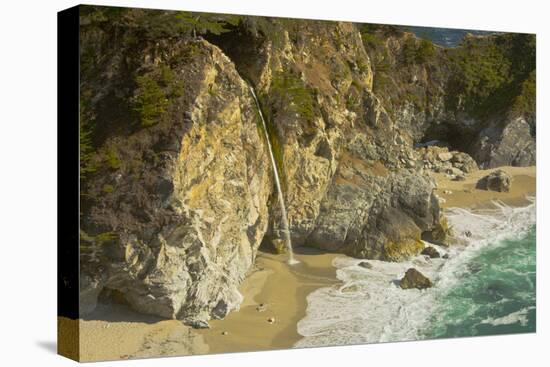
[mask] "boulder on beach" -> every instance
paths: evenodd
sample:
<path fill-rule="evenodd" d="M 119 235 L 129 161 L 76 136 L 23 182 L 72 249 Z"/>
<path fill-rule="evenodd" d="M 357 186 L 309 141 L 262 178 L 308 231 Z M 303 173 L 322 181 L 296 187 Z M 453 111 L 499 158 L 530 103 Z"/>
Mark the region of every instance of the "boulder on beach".
<path fill-rule="evenodd" d="M 486 190 L 501 192 L 509 192 L 511 188 L 511 183 L 512 179 L 510 175 L 503 170 L 499 169 L 480 179 L 477 184 L 475 188 Z"/>
<path fill-rule="evenodd" d="M 428 246 L 424 248 L 421 253 L 422 255 L 426 255 L 430 257 L 431 258 L 440 258 L 440 254 L 435 248 L 431 246 Z"/>
<path fill-rule="evenodd" d="M 433 285 L 432 281 L 417 270 L 413 268 L 409 268 L 400 282 L 400 287 L 403 289 L 410 289 L 414 288 L 419 289 L 424 289 L 432 287 Z"/>

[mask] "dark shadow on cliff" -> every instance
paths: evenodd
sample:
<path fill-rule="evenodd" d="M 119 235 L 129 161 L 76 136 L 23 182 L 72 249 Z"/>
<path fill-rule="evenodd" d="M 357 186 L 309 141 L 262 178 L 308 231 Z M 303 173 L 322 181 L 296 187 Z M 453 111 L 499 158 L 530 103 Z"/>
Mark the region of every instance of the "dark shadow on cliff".
<path fill-rule="evenodd" d="M 264 62 L 266 62 L 265 55 L 261 50 L 262 46 L 266 39 L 265 35 L 254 29 L 255 27 L 248 24 L 241 24 L 237 26 L 228 26 L 229 32 L 225 32 L 217 35 L 208 32 L 204 37 L 207 41 L 219 47 L 234 63 L 237 70 L 240 75 L 253 82 L 254 86 L 258 82 L 257 78 L 261 73 Z"/>
<path fill-rule="evenodd" d="M 113 302 L 105 302 L 99 303 L 93 312 L 83 317 L 82 320 L 91 321 L 96 320 L 110 322 L 135 322 L 153 324 L 166 319 L 160 317 L 138 313 L 126 305 Z"/>
<path fill-rule="evenodd" d="M 293 249 L 295 254 L 300 255 L 316 255 L 329 254 L 331 253 L 336 254 L 340 254 L 342 253 L 328 251 L 315 248 L 306 246 L 298 246 Z"/>
<path fill-rule="evenodd" d="M 302 245 L 303 246 L 299 246 L 293 245 L 293 251 L 295 255 L 320 255 L 332 253 L 337 254 L 344 254 L 339 252 L 333 252 L 311 247 Z M 271 239 L 265 236 L 262 241 L 258 250 L 260 252 L 274 255 L 278 255 L 278 253 L 272 244 Z"/>

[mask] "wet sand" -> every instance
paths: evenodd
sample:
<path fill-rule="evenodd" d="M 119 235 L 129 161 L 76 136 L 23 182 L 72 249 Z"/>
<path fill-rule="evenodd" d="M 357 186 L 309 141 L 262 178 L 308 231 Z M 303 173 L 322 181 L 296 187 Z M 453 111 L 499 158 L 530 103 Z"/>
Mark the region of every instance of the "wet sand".
<path fill-rule="evenodd" d="M 151 316 L 139 314 L 122 305 L 101 305 L 86 319 L 80 321 L 80 356 L 82 361 L 140 358 L 158 356 L 168 356 L 281 349 L 290 348 L 301 338 L 297 332 L 296 323 L 305 316 L 308 294 L 318 288 L 338 283 L 332 261 L 339 254 L 330 254 L 307 248 L 298 248 L 295 252 L 300 264 L 291 266 L 286 263 L 287 256 L 260 251 L 254 267 L 240 287 L 244 300 L 239 311 L 232 312 L 223 320 L 210 321 L 210 329 L 194 330 L 175 320 L 164 320 Z M 493 200 L 500 200 L 510 205 L 527 205 L 526 196 L 534 196 L 536 187 L 535 167 L 501 167 L 513 177 L 511 192 L 505 193 L 475 189 L 478 180 L 494 170 L 481 170 L 468 174 L 465 181 L 452 181 L 443 174 L 433 174 L 438 184 L 437 194 L 445 200 L 443 207 L 463 207 L 472 208 L 486 206 Z M 274 319 L 273 323 L 268 322 L 270 318 Z"/>
<path fill-rule="evenodd" d="M 332 266 L 332 259 L 338 255 L 325 253 L 305 248 L 296 249 L 295 258 L 301 262 L 295 265 L 287 265 L 285 255 L 276 255 L 265 253 L 260 253 L 257 263 L 258 270 L 244 282 L 241 289 L 245 299 L 239 311 L 231 313 L 223 320 L 215 320 L 211 322 L 211 329 L 200 330 L 210 348 L 210 353 L 237 352 L 259 350 L 290 348 L 301 338 L 296 329 L 297 322 L 304 317 L 307 304 L 306 299 L 307 295 L 317 288 L 337 283 L 335 270 Z M 273 323 L 267 322 L 271 318 L 275 319 Z M 266 306 L 259 308 L 260 303 Z"/>

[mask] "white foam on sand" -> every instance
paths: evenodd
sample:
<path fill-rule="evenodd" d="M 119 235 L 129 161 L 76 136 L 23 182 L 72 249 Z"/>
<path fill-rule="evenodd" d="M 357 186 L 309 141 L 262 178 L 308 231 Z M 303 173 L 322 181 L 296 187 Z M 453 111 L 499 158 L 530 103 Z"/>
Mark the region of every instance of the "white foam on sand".
<path fill-rule="evenodd" d="M 445 211 L 459 244 L 448 248 L 432 245 L 443 255 L 448 253 L 449 259 L 430 259 L 421 255 L 403 263 L 396 263 L 373 260 L 363 260 L 343 256 L 334 259 L 333 264 L 337 269 L 337 278 L 342 281 L 341 285 L 317 289 L 308 296 L 306 316 L 298 322 L 297 331 L 304 337 L 296 343 L 296 347 L 339 345 L 379 342 L 414 340 L 425 338 L 423 333 L 429 325 L 430 319 L 437 305 L 437 300 L 460 281 L 461 275 L 473 271 L 467 267 L 471 259 L 487 246 L 498 246 L 501 240 L 521 237 L 534 225 L 536 212 L 533 198 L 532 203 L 525 207 L 513 208 L 496 201 L 493 209 L 471 211 L 454 207 Z M 399 281 L 407 270 L 412 266 L 434 281 L 434 287 L 426 290 L 409 289 L 405 291 L 399 287 Z M 505 317 L 487 322 L 501 323 L 510 321 Z M 358 266 L 362 261 L 367 261 L 372 268 Z M 522 312 L 509 317 L 525 317 Z"/>

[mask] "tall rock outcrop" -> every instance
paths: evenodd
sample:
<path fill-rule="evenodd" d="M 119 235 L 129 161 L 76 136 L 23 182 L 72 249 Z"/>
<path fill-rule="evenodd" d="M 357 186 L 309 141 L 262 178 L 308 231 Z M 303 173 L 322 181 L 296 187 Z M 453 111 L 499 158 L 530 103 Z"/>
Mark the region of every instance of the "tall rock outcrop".
<path fill-rule="evenodd" d="M 246 83 L 241 79 L 230 60 L 216 47 L 204 41 L 172 42 L 163 43 L 158 54 L 154 49 L 141 50 L 141 60 L 134 72 L 156 81 L 160 69 L 167 80 L 158 80 L 159 89 L 165 91 L 182 83 L 181 96 L 172 96 L 155 125 L 135 127 L 133 131 L 117 133 L 113 127 L 100 149 L 89 164 L 97 170 L 83 181 L 82 210 L 81 312 L 92 310 L 102 289 L 117 291 L 136 310 L 169 318 L 179 318 L 191 323 L 223 317 L 231 310 L 238 308 L 241 298 L 237 288 L 251 266 L 266 229 L 268 219 L 267 204 L 272 188 L 271 173 L 259 124 L 258 113 Z M 94 108 L 99 112 L 112 98 L 103 95 L 106 85 L 119 86 L 125 82 L 119 73 L 109 74 L 116 66 L 105 66 L 109 81 L 83 78 L 83 88 L 97 98 Z M 141 86 L 152 90 L 134 90 L 134 98 L 157 89 L 143 82 Z M 128 114 L 126 124 L 132 126 L 132 114 Z"/>

